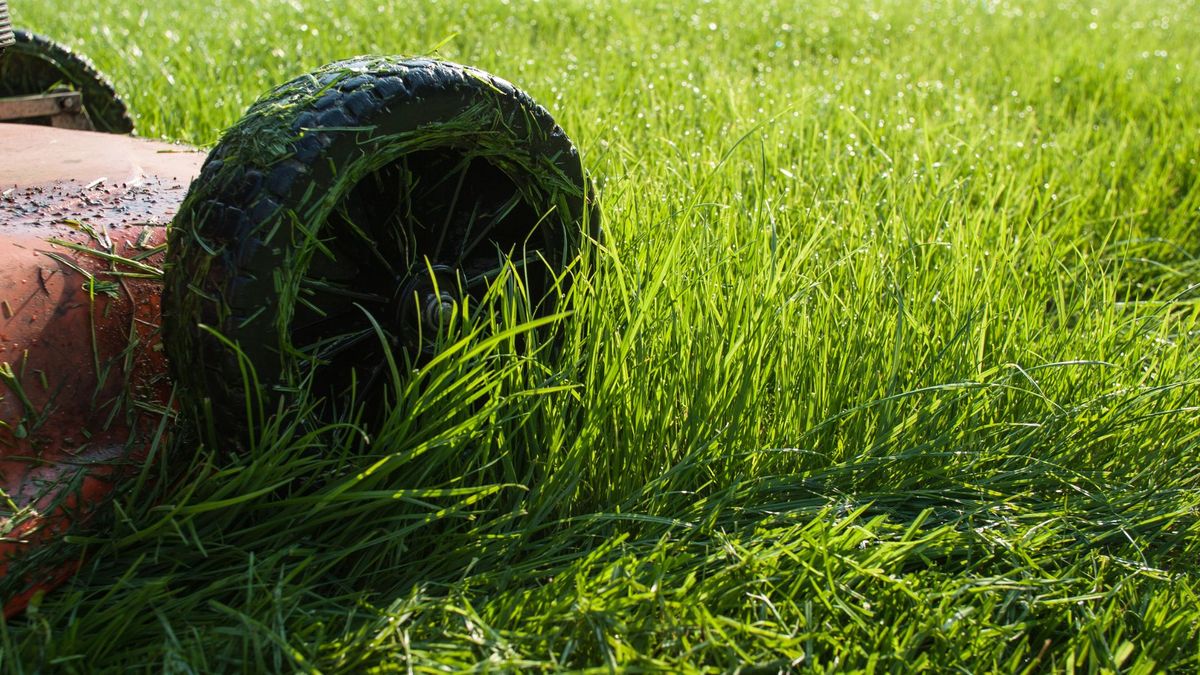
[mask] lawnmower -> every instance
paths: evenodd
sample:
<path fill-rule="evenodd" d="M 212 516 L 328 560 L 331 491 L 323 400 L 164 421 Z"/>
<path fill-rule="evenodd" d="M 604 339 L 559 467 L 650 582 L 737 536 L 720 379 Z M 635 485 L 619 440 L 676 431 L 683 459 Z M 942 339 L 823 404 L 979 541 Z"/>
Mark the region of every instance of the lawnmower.
<path fill-rule="evenodd" d="M 434 356 L 449 330 L 501 284 L 534 314 L 550 312 L 585 241 L 596 234 L 599 214 L 576 148 L 546 110 L 510 83 L 477 69 L 434 59 L 358 57 L 333 63 L 277 87 L 252 106 L 209 152 L 133 137 L 133 119 L 110 83 L 85 59 L 44 37 L 10 28 L 6 1 L 0 0 L 0 597 L 6 617 L 21 613 L 33 597 L 67 580 L 78 565 L 49 551 L 66 534 L 92 525 L 118 489 L 152 461 L 185 420 L 207 420 L 230 449 L 247 449 L 261 420 L 248 399 L 283 400 L 301 390 L 315 392 L 333 411 L 344 400 L 368 404 L 382 398 L 384 364 L 395 357 L 418 365 Z"/>

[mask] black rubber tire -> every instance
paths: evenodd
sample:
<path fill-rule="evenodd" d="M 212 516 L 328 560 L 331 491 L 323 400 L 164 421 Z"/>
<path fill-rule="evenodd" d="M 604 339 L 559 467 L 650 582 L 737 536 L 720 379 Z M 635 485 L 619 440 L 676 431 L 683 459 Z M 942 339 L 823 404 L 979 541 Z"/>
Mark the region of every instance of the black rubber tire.
<path fill-rule="evenodd" d="M 107 78 L 100 73 L 90 61 L 48 38 L 22 30 L 15 30 L 15 43 L 7 49 L 0 60 L 0 97 L 23 96 L 44 93 L 60 86 L 66 86 L 81 93 L 84 108 L 97 131 L 122 134 L 132 133 L 134 125 L 126 107 Z"/>
<path fill-rule="evenodd" d="M 258 420 L 248 419 L 243 365 L 251 363 L 271 410 L 278 392 L 291 392 L 314 368 L 303 345 L 319 344 L 331 333 L 345 335 L 352 324 L 370 333 L 362 303 L 390 332 L 403 333 L 409 325 L 397 317 L 432 264 L 469 268 L 481 256 L 522 247 L 527 270 L 547 259 L 545 273 L 556 274 L 574 259 L 586 234 L 597 234 L 598 216 L 577 150 L 547 112 L 508 82 L 473 68 L 439 61 L 363 57 L 335 63 L 279 87 L 255 104 L 213 149 L 175 219 L 171 231 L 163 301 L 165 346 L 185 411 L 212 416 L 240 441 Z M 378 392 L 362 391 L 363 368 L 380 368 L 386 362 L 378 338 L 371 333 L 343 355 L 325 357 L 320 394 L 333 399 L 347 392 L 348 371 L 356 369 L 361 398 Z M 394 340 L 393 356 L 419 361 L 406 334 Z M 533 306 L 553 294 L 534 280 L 526 286 Z M 307 305 L 296 302 L 303 286 Z"/>

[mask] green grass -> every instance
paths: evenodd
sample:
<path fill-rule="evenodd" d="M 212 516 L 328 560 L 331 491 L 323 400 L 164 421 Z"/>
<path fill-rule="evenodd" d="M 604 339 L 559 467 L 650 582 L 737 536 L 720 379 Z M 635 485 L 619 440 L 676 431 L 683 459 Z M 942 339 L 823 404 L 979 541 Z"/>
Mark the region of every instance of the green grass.
<path fill-rule="evenodd" d="M 859 3 L 711 2 L 657 9 L 644 2 L 349 2 L 222 0 L 190 4 L 15 0 L 14 23 L 58 36 L 92 57 L 127 94 L 142 134 L 210 145 L 266 89 L 325 62 L 363 52 L 439 54 L 507 77 L 545 104 L 578 143 L 602 191 L 606 237 L 570 298 L 559 349 L 500 337 L 463 342 L 420 374 L 398 378 L 395 413 L 370 440 L 345 425 L 314 429 L 301 407 L 277 416 L 252 457 L 182 442 L 159 449 L 184 477 L 140 483 L 118 501 L 112 528 L 70 540 L 88 552 L 79 577 L 0 629 L 0 670 L 327 671 L 477 669 L 1092 671 L 1200 670 L 1200 34 L 1200 5 L 1191 0 Z"/>

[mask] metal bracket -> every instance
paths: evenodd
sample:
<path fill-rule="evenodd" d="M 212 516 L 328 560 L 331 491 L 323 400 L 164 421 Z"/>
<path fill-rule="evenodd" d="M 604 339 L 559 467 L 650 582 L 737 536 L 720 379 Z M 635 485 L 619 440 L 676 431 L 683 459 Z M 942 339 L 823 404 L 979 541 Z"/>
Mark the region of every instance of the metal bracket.
<path fill-rule="evenodd" d="M 94 127 L 83 106 L 80 92 L 62 90 L 37 95 L 0 98 L 0 121 L 43 123 L 48 120 L 50 126 L 60 128 L 94 131 Z"/>
<path fill-rule="evenodd" d="M 14 44 L 14 37 L 8 12 L 6 0 L 0 0 L 0 54 L 3 54 L 4 50 Z"/>

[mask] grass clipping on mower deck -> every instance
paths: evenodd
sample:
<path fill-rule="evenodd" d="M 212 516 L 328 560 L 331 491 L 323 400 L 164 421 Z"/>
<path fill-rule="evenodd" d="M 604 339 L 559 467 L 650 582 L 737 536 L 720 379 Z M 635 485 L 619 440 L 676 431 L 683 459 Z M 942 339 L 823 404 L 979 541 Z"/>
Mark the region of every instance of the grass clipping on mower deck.
<path fill-rule="evenodd" d="M 192 189 L 173 225 L 171 251 L 174 261 L 188 260 L 189 274 L 167 273 L 170 310 L 181 317 L 201 317 L 213 329 L 262 320 L 256 315 L 236 316 L 224 297 L 237 267 L 253 256 L 270 255 L 277 259 L 270 282 L 278 301 L 272 318 L 271 348 L 280 358 L 280 385 L 291 390 L 302 389 L 308 369 L 301 366 L 308 357 L 290 339 L 296 307 L 302 303 L 301 287 L 315 254 L 331 255 L 324 242 L 345 234 L 325 231 L 330 217 L 363 179 L 413 153 L 440 149 L 461 155 L 464 167 L 476 158 L 485 161 L 511 181 L 520 199 L 538 215 L 538 228 L 559 228 L 567 255 L 579 245 L 586 185 L 565 174 L 556 156 L 531 149 L 548 142 L 547 130 L 533 118 L 529 107 L 537 105 L 522 95 L 523 106 L 514 106 L 486 74 L 464 66 L 462 75 L 479 81 L 485 94 L 453 116 L 394 133 L 382 132 L 379 118 L 393 113 L 385 109 L 370 116 L 370 125 L 298 127 L 300 115 L 317 110 L 318 100 L 350 79 L 364 75 L 404 77 L 407 69 L 428 63 L 390 58 L 359 58 L 337 63 L 278 87 L 252 106 L 245 117 L 225 134 L 213 156 L 220 159 L 219 170 L 203 172 L 200 179 L 225 190 L 236 190 L 247 172 L 256 171 L 268 176 L 275 166 L 294 157 L 298 142 L 317 134 L 326 153 L 332 143 L 345 143 L 338 135 L 353 135 L 361 151 L 347 158 L 339 149 L 335 158 L 321 154 L 310 166 L 312 172 L 296 180 L 283 204 L 245 231 L 215 233 L 204 221 L 209 212 L 201 202 L 214 191 Z M 174 329 L 165 335 L 170 353 L 189 357 L 197 353 L 196 331 Z M 367 237 L 372 228 L 351 223 L 359 236 Z M 355 93 L 378 85 L 376 79 L 356 86 Z M 198 392 L 182 391 L 184 401 L 198 397 Z"/>

